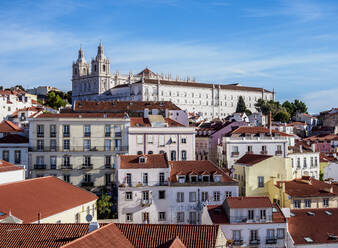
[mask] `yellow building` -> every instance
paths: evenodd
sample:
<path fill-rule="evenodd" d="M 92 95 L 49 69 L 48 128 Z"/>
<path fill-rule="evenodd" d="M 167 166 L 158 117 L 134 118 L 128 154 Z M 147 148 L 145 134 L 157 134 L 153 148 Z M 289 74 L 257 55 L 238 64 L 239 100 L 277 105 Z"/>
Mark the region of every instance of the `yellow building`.
<path fill-rule="evenodd" d="M 267 196 L 269 193 L 269 188 L 271 184 L 274 180 L 292 180 L 292 174 L 291 159 L 289 158 L 277 157 L 268 155 L 252 154 L 246 154 L 237 161 L 234 166 L 234 178 L 238 180 L 239 184 L 239 189 L 240 195 L 245 196 Z"/>
<path fill-rule="evenodd" d="M 277 202 L 281 207 L 286 208 L 296 209 L 313 208 L 334 208 L 338 207 L 338 185 L 326 183 L 315 179 L 308 176 L 303 176 L 302 178 L 290 180 L 291 181 L 279 181 L 275 184 L 271 185 L 269 193 L 270 193 L 270 200 Z"/>

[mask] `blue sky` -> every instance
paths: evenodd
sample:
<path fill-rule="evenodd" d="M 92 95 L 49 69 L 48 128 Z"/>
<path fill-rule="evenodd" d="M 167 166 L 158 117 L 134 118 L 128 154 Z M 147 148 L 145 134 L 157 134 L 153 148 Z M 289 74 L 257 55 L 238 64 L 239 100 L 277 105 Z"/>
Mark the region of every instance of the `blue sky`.
<path fill-rule="evenodd" d="M 70 0 L 50 1 L 29 1 L 1 0 L 0 5 L 0 84 L 7 86 L 20 83 L 27 87 L 42 85 L 52 85 L 64 90 L 71 90 L 71 63 L 76 59 L 79 46 L 83 47 L 87 61 L 96 55 L 98 42 L 102 40 L 106 55 L 111 59 L 111 71 L 118 70 L 123 73 L 138 72 L 147 66 L 155 72 L 171 73 L 173 75 L 196 77 L 197 81 L 215 83 L 240 83 L 244 85 L 264 87 L 271 90 L 275 87 L 279 101 L 298 99 L 305 101 L 312 113 L 338 106 L 338 1 L 334 0 L 173 0 L 145 0 L 75 1 Z"/>

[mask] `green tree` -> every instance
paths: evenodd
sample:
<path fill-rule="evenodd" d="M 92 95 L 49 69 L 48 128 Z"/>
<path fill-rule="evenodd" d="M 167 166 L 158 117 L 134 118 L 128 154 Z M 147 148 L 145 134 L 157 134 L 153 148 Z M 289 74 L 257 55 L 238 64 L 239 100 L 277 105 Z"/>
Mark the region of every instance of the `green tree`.
<path fill-rule="evenodd" d="M 113 198 L 106 193 L 103 193 L 100 197 L 98 201 L 98 213 L 101 219 L 102 218 L 110 218 L 110 216 L 112 209 L 111 210 L 113 203 L 112 205 L 111 199 Z"/>
<path fill-rule="evenodd" d="M 48 93 L 48 98 L 46 102 L 46 105 L 52 108 L 57 109 L 61 107 L 64 107 L 67 103 L 57 94 L 53 91 L 52 91 Z"/>
<path fill-rule="evenodd" d="M 244 100 L 242 96 L 239 96 L 238 102 L 237 104 L 236 113 L 244 113 L 246 109 L 246 106 Z"/>
<path fill-rule="evenodd" d="M 289 102 L 290 101 L 285 101 L 282 105 L 290 115 L 291 116 L 293 116 L 295 112 L 295 108 L 294 104 Z"/>
<path fill-rule="evenodd" d="M 307 113 L 307 107 L 305 103 L 301 101 L 296 99 L 294 102 L 295 112 L 303 113 Z"/>
<path fill-rule="evenodd" d="M 290 119 L 290 114 L 286 111 L 280 110 L 280 111 L 276 113 L 273 117 L 274 120 L 277 121 L 284 122 L 288 122 Z"/>
<path fill-rule="evenodd" d="M 246 115 L 248 116 L 252 114 L 252 112 L 248 109 L 246 109 L 245 112 Z"/>

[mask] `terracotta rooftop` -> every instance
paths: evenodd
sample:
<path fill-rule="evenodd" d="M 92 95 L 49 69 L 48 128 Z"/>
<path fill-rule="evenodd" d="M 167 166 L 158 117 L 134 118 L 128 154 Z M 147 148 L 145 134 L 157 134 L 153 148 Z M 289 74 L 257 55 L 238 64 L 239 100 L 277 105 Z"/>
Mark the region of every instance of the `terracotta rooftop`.
<path fill-rule="evenodd" d="M 322 209 L 312 209 L 290 210 L 296 216 L 291 216 L 288 220 L 288 229 L 293 241 L 297 245 L 308 245 L 308 246 L 316 244 L 331 244 L 333 248 L 333 245 L 338 246 L 338 239 L 332 237 L 333 236 L 338 237 L 338 208 L 333 208 L 329 209 L 326 208 Z M 313 242 L 307 242 L 305 238 L 310 238 Z M 313 213 L 313 216 L 308 213 L 309 211 Z M 331 239 L 329 235 L 331 235 Z"/>
<path fill-rule="evenodd" d="M 177 106 L 169 101 L 116 101 L 112 102 L 106 101 L 102 102 L 92 101 L 76 101 L 74 104 L 74 111 L 77 112 L 129 112 L 142 111 L 146 108 L 150 110 L 154 109 L 163 110 L 167 109 L 170 110 L 182 110 Z"/>
<path fill-rule="evenodd" d="M 309 197 L 332 196 L 336 196 L 338 193 L 338 186 L 320 181 L 313 178 L 307 176 L 303 176 L 303 177 L 298 179 L 294 179 L 290 181 L 277 182 L 277 187 L 281 187 L 281 184 L 285 184 L 285 192 L 292 197 Z"/>
<path fill-rule="evenodd" d="M 65 244 L 81 237 L 88 233 L 88 224 L 0 224 L 0 247 L 5 248 L 49 248 L 58 248 Z"/>
<path fill-rule="evenodd" d="M 8 216 L 10 210 L 12 215 L 20 219 L 25 223 L 32 223 L 38 220 L 38 211 L 40 214 L 40 218 L 42 219 L 92 201 L 94 201 L 99 198 L 94 194 L 65 182 L 60 179 L 50 176 L 9 183 L 0 185 L 0 211 L 5 214 L 0 216 L 0 219 L 4 219 Z"/>
<path fill-rule="evenodd" d="M 0 139 L 0 144 L 12 144 L 27 143 L 28 145 L 29 141 L 28 138 L 25 137 L 21 135 L 15 134 L 9 134 L 1 138 Z"/>
<path fill-rule="evenodd" d="M 138 117 L 131 117 L 130 120 L 130 126 L 133 127 L 151 127 L 151 124 L 148 118 Z M 164 118 L 165 122 L 166 123 L 167 123 L 169 127 L 183 127 L 185 126 L 169 118 Z"/>
<path fill-rule="evenodd" d="M 286 125 L 288 126 L 304 126 L 308 125 L 304 122 L 291 122 Z"/>
<path fill-rule="evenodd" d="M 61 247 L 64 248 L 92 248 L 96 247 L 105 248 L 111 248 L 115 247 L 124 248 L 133 248 L 134 246 L 124 235 L 114 223 L 109 224 L 104 226 L 90 233 Z"/>
<path fill-rule="evenodd" d="M 137 76 L 156 76 L 157 74 L 153 72 L 148 68 L 147 67 L 139 73 L 138 72 Z"/>
<path fill-rule="evenodd" d="M 123 113 L 54 113 L 44 113 L 36 117 L 39 118 L 77 118 L 75 119 L 82 118 L 124 118 L 126 115 Z"/>
<path fill-rule="evenodd" d="M 259 133 L 269 134 L 270 132 L 270 130 L 268 128 L 264 127 L 254 127 L 246 126 L 242 126 L 240 127 L 239 127 L 232 132 L 232 134 L 261 134 Z M 292 135 L 290 135 L 286 133 L 275 130 L 271 130 L 272 134 L 279 134 L 280 136 L 291 137 L 295 137 Z"/>
<path fill-rule="evenodd" d="M 123 169 L 140 169 L 145 168 L 143 169 L 150 168 L 167 168 L 169 167 L 167 158 L 166 154 L 153 154 L 149 155 L 120 155 L 120 168 Z M 145 158 L 145 162 L 140 162 L 140 157 L 144 157 Z"/>
<path fill-rule="evenodd" d="M 127 238 L 134 246 L 136 248 L 142 248 L 146 247 L 148 248 L 177 247 L 181 246 L 169 246 L 173 244 L 172 240 L 173 241 L 178 237 L 184 245 L 188 248 L 204 248 L 215 247 L 216 243 L 216 239 L 219 231 L 219 225 L 196 225 L 174 224 L 126 224 L 116 223 L 116 225 Z"/>
<path fill-rule="evenodd" d="M 17 126 L 17 125 L 10 121 L 6 120 L 4 120 L 4 121 L 0 123 L 0 133 L 4 133 L 17 132 L 23 132 L 23 130 Z"/>
<path fill-rule="evenodd" d="M 222 176 L 221 182 L 238 183 L 231 178 L 231 177 L 226 174 L 227 173 L 215 165 L 210 161 L 206 160 L 192 160 L 190 161 L 169 161 L 170 169 L 170 181 L 173 182 L 177 182 L 177 175 L 188 175 L 192 173 L 196 175 L 213 175 L 217 174 Z M 213 182 L 213 178 L 211 177 L 210 176 L 211 182 Z"/>
<path fill-rule="evenodd" d="M 307 138 L 304 139 L 304 141 L 328 141 L 335 140 L 338 136 L 338 135 L 332 134 L 322 134 L 324 135 L 319 135 L 311 136 Z"/>
<path fill-rule="evenodd" d="M 3 160 L 0 160 L 0 173 L 3 172 L 11 171 L 20 170 L 24 170 L 24 168 L 20 167 L 10 163 Z M 1 206 L 1 202 L 0 204 Z"/>
<path fill-rule="evenodd" d="M 230 197 L 226 198 L 226 201 L 229 207 L 232 208 L 270 208 L 272 207 L 272 203 L 270 201 L 269 197 L 268 197 L 262 196 L 264 197 Z"/>
<path fill-rule="evenodd" d="M 240 159 L 236 161 L 236 164 L 240 164 L 251 165 L 251 166 L 261 162 L 265 160 L 274 157 L 270 155 L 254 154 L 244 154 Z"/>

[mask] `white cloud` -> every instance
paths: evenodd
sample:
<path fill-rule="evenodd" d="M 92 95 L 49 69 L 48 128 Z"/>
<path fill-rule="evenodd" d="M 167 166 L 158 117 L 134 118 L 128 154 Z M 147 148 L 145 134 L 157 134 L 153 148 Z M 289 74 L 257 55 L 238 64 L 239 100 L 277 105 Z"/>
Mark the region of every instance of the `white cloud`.
<path fill-rule="evenodd" d="M 314 113 L 318 113 L 318 112 L 330 109 L 333 107 L 338 107 L 338 88 L 334 88 L 332 89 L 322 90 L 305 94 L 304 93 L 303 98 L 305 102 L 309 108 Z"/>

